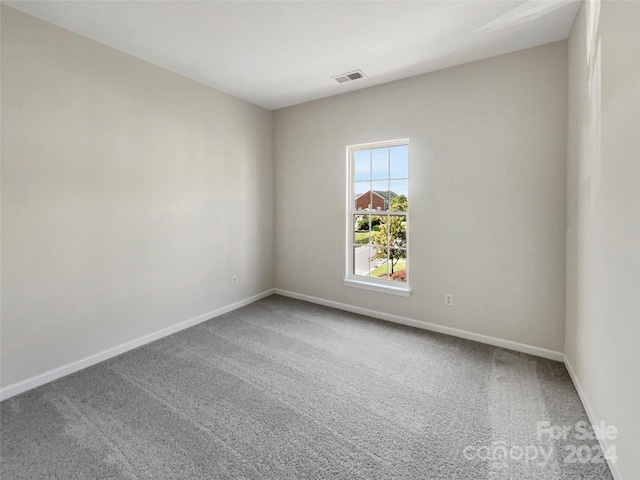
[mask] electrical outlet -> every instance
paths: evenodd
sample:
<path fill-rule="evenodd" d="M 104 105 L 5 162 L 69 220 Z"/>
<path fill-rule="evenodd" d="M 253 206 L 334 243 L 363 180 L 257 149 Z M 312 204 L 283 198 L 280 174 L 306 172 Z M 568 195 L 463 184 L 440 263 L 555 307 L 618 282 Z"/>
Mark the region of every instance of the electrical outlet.
<path fill-rule="evenodd" d="M 451 294 L 445 294 L 445 305 L 449 306 L 453 306 L 453 295 Z"/>
<path fill-rule="evenodd" d="M 233 286 L 236 286 L 238 282 L 238 280 L 236 276 L 232 276 L 231 278 L 231 282 Z"/>

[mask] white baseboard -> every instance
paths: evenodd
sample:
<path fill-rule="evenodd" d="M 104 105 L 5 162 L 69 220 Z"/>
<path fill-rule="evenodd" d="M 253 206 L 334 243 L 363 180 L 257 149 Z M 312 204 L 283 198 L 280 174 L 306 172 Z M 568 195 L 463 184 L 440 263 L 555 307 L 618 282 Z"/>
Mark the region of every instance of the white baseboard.
<path fill-rule="evenodd" d="M 475 333 L 468 331 L 425 322 L 396 315 L 381 312 L 306 295 L 279 289 L 275 289 L 275 293 L 280 295 L 326 306 L 383 320 L 462 338 L 507 349 L 529 354 L 540 357 L 562 362 L 565 356 L 560 352 L 555 351 L 507 340 Z"/>
<path fill-rule="evenodd" d="M 596 416 L 591 406 L 570 362 L 566 356 L 564 356 L 564 364 L 575 387 L 579 397 L 584 407 L 591 425 L 598 425 L 601 419 Z M 616 463 L 612 463 L 607 459 L 607 463 L 612 474 L 615 480 L 622 480 L 622 476 L 618 470 Z M 598 441 L 603 452 L 606 452 L 611 445 L 609 440 L 605 438 L 598 438 Z"/>
<path fill-rule="evenodd" d="M 275 289 L 270 289 L 237 302 L 160 330 L 144 336 L 71 363 L 54 369 L 23 381 L 5 387 L 0 390 L 0 400 L 4 400 L 26 391 L 48 383 L 131 350 L 216 317 L 237 309 L 273 294 Z"/>

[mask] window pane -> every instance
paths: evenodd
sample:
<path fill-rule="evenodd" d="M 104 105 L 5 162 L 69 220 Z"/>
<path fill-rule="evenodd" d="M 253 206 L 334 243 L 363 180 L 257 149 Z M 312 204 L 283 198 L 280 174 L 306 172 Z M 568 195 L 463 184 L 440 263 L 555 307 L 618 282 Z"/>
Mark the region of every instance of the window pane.
<path fill-rule="evenodd" d="M 354 245 L 360 245 L 369 244 L 370 242 L 371 219 L 369 215 L 353 215 L 354 224 L 354 234 L 353 241 Z"/>
<path fill-rule="evenodd" d="M 372 209 L 377 210 L 387 210 L 389 207 L 389 183 L 387 179 L 383 181 L 375 181 L 371 182 L 372 190 L 371 201 Z"/>
<path fill-rule="evenodd" d="M 390 210 L 397 211 L 408 211 L 408 180 L 391 180 L 390 183 L 391 196 L 392 198 L 390 204 Z"/>
<path fill-rule="evenodd" d="M 382 250 L 387 248 L 389 244 L 389 217 L 385 215 L 386 216 L 372 216 L 372 225 L 373 223 L 372 230 L 371 241 L 382 253 L 378 256 L 386 259 L 386 249 L 383 253 Z M 377 225 L 374 224 L 377 222 Z"/>
<path fill-rule="evenodd" d="M 389 148 L 385 147 L 386 148 L 379 148 L 371 150 L 372 154 L 372 179 L 385 179 L 389 178 Z"/>
<path fill-rule="evenodd" d="M 379 259 L 374 256 L 375 264 L 372 266 L 374 267 L 370 274 L 371 277 L 376 278 L 380 278 L 384 279 L 388 278 L 389 268 L 389 264 L 386 256 L 382 253 L 378 253 Z"/>
<path fill-rule="evenodd" d="M 353 199 L 356 210 L 364 210 L 368 209 L 371 202 L 371 197 L 370 193 L 371 187 L 371 181 L 366 181 L 364 182 L 354 182 L 354 199 Z"/>
<path fill-rule="evenodd" d="M 390 178 L 408 178 L 408 145 L 401 145 L 401 146 L 390 147 L 390 168 L 391 166 Z"/>
<path fill-rule="evenodd" d="M 372 231 L 378 231 L 382 222 L 385 217 L 386 216 L 375 215 L 371 215 L 371 227 Z"/>
<path fill-rule="evenodd" d="M 408 180 L 391 180 L 390 183 L 390 188 L 395 194 L 408 196 Z"/>
<path fill-rule="evenodd" d="M 406 216 L 391 215 L 387 223 L 389 236 L 389 246 L 392 248 L 406 248 L 407 244 Z"/>
<path fill-rule="evenodd" d="M 353 271 L 355 275 L 365 276 L 368 277 L 370 272 L 372 268 L 372 262 L 371 258 L 375 253 L 375 249 L 367 245 L 357 246 L 353 246 Z"/>
<path fill-rule="evenodd" d="M 358 150 L 353 153 L 354 159 L 354 181 L 363 180 L 369 180 L 371 177 L 371 171 L 370 150 Z"/>
<path fill-rule="evenodd" d="M 397 249 L 391 249 L 389 255 L 389 278 L 393 280 L 406 282 L 406 274 L 407 266 L 406 251 Z"/>

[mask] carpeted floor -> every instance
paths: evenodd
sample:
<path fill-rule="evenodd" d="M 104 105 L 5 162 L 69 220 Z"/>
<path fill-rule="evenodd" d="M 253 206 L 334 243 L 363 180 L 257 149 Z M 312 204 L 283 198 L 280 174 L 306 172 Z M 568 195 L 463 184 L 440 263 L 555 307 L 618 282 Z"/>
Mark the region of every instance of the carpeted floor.
<path fill-rule="evenodd" d="M 575 439 L 575 424 L 588 420 L 563 364 L 455 338 L 405 327 L 278 296 L 270 297 L 1 403 L 1 479 L 69 479 L 288 478 L 391 479 L 612 479 L 595 446 L 585 464 L 577 461 L 571 450 L 585 444 L 591 449 L 598 441 Z M 546 430 L 538 435 L 537 421 L 572 428 L 566 439 L 552 440 Z"/>

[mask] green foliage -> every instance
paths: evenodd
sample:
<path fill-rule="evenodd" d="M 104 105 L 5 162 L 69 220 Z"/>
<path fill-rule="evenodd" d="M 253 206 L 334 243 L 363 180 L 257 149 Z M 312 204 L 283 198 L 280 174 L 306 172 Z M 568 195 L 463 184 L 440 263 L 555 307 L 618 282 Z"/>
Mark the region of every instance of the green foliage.
<path fill-rule="evenodd" d="M 360 233 L 361 232 L 356 232 L 354 235 L 354 243 L 357 244 L 368 244 L 369 242 L 369 234 L 368 232 L 364 232 Z"/>
<path fill-rule="evenodd" d="M 362 219 L 359 220 L 357 226 L 357 230 L 362 231 L 368 231 L 370 226 L 371 226 L 372 230 L 375 230 L 375 227 L 379 225 L 381 220 L 379 216 L 371 216 L 371 224 L 369 222 L 369 215 L 364 215 Z"/>
<path fill-rule="evenodd" d="M 391 211 L 408 211 L 408 198 L 404 195 L 397 195 L 391 199 L 390 206 Z"/>

